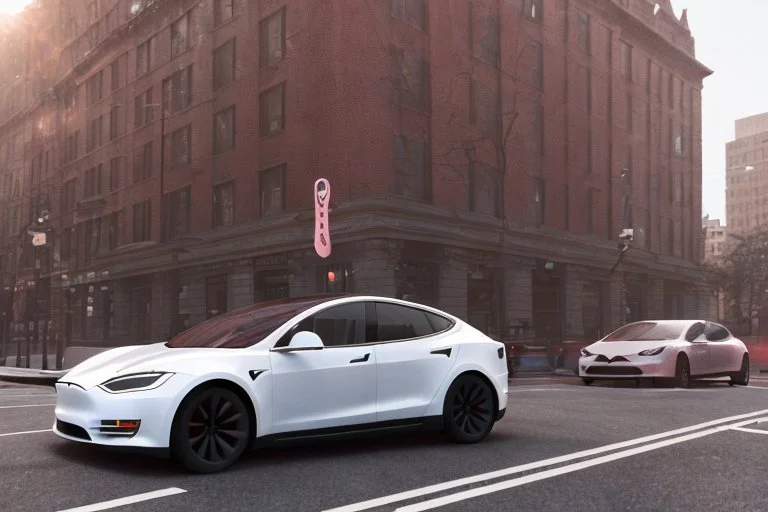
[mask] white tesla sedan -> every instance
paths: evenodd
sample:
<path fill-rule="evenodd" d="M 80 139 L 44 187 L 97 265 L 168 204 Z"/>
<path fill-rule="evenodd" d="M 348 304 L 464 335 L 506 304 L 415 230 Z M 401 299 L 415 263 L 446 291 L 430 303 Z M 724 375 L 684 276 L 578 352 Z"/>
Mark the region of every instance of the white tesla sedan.
<path fill-rule="evenodd" d="M 508 382 L 504 345 L 491 339 L 454 316 L 426 306 L 379 296 L 327 296 L 269 301 L 243 308 L 201 323 L 165 343 L 111 349 L 79 364 L 56 382 L 57 400 L 53 430 L 57 435 L 70 440 L 101 445 L 165 450 L 189 471 L 217 472 L 231 466 L 247 448 L 269 441 L 408 428 L 439 428 L 456 442 L 471 443 L 483 440 L 506 411 Z"/>
<path fill-rule="evenodd" d="M 749 356 L 747 347 L 742 341 L 736 338 L 723 326 L 705 321 L 662 320 L 658 321 L 642 321 L 626 325 L 593 344 L 582 349 L 579 361 L 579 375 L 588 386 L 596 379 L 672 379 L 677 387 L 690 387 L 692 378 L 715 377 L 730 377 L 730 384 L 747 385 L 749 381 Z"/>

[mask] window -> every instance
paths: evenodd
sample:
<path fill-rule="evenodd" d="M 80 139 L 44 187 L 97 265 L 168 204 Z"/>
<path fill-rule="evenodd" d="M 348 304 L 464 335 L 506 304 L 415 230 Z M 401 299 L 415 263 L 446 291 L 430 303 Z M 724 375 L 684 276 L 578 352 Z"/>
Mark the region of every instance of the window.
<path fill-rule="evenodd" d="M 120 212 L 112 212 L 108 217 L 108 242 L 109 250 L 115 250 L 119 245 L 119 226 Z"/>
<path fill-rule="evenodd" d="M 228 21 L 233 18 L 234 14 L 234 0 L 214 0 L 214 25 L 218 26 Z"/>
<path fill-rule="evenodd" d="M 577 10 L 576 20 L 577 24 L 577 44 L 583 48 L 587 54 L 591 54 L 591 24 L 590 15 L 578 9 Z"/>
<path fill-rule="evenodd" d="M 190 106 L 192 102 L 192 64 L 186 68 L 178 71 L 174 73 L 163 81 L 163 101 L 164 105 L 163 109 L 166 115 L 176 113 Z"/>
<path fill-rule="evenodd" d="M 234 224 L 234 182 L 227 183 L 218 185 L 214 187 L 213 202 L 214 202 L 213 209 L 214 214 L 213 223 L 213 227 L 225 226 Z"/>
<path fill-rule="evenodd" d="M 685 336 L 686 341 L 691 342 L 695 340 L 704 333 L 705 327 L 703 323 L 698 322 L 691 326 Z"/>
<path fill-rule="evenodd" d="M 124 54 L 113 61 L 110 65 L 111 87 L 111 92 L 116 92 L 119 88 L 123 86 L 126 76 L 126 67 L 127 55 Z"/>
<path fill-rule="evenodd" d="M 285 16 L 286 10 L 284 7 L 260 22 L 260 63 L 261 67 L 273 65 L 284 59 L 285 49 Z"/>
<path fill-rule="evenodd" d="M 223 274 L 206 278 L 206 320 L 227 312 L 227 275 Z"/>
<path fill-rule="evenodd" d="M 675 242 L 675 234 L 674 223 L 672 219 L 667 219 L 667 255 L 674 256 Z"/>
<path fill-rule="evenodd" d="M 427 62 L 424 56 L 401 48 L 392 47 L 390 53 L 390 61 L 392 72 L 393 102 L 399 105 L 418 110 L 423 110 L 427 108 L 428 98 L 428 81 Z"/>
<path fill-rule="evenodd" d="M 152 150 L 152 142 L 148 142 L 136 151 L 134 158 L 134 183 L 148 179 L 152 176 L 153 159 Z"/>
<path fill-rule="evenodd" d="M 90 106 L 101 100 L 103 97 L 103 70 L 101 70 L 95 74 L 86 81 L 86 97 L 87 105 Z"/>
<path fill-rule="evenodd" d="M 543 75 L 544 71 L 543 66 L 543 47 L 541 43 L 537 41 L 534 41 L 531 46 L 532 55 L 531 82 L 533 86 L 540 89 L 543 88 Z"/>
<path fill-rule="evenodd" d="M 377 321 L 376 341 L 382 342 L 404 340 L 416 338 L 435 334 L 436 330 L 424 312 L 418 309 L 389 303 L 377 302 L 375 306 Z"/>
<path fill-rule="evenodd" d="M 157 44 L 157 36 L 154 36 L 149 39 L 137 47 L 136 60 L 136 77 L 142 76 L 152 69 L 155 64 L 154 60 Z"/>
<path fill-rule="evenodd" d="M 103 169 L 101 163 L 98 166 L 87 169 L 85 177 L 85 186 L 84 197 L 88 198 L 102 194 L 102 173 Z"/>
<path fill-rule="evenodd" d="M 175 22 L 171 24 L 171 57 L 174 57 L 188 49 L 189 45 L 189 39 L 188 35 L 189 27 L 189 15 L 186 14 Z"/>
<path fill-rule="evenodd" d="M 313 332 L 319 336 L 325 346 L 340 346 L 367 343 L 366 316 L 366 308 L 364 302 L 356 302 L 329 308 L 303 320 L 287 333 L 285 341 L 281 340 L 280 345 L 289 343 L 291 338 L 296 332 L 305 331 Z"/>
<path fill-rule="evenodd" d="M 633 99 L 631 94 L 627 94 L 626 99 L 626 128 L 629 133 L 633 133 Z"/>
<path fill-rule="evenodd" d="M 152 291 L 151 287 L 142 287 L 130 291 L 130 304 L 129 308 L 130 314 L 130 335 L 135 340 L 146 340 L 150 338 L 152 325 L 151 321 L 152 301 Z"/>
<path fill-rule="evenodd" d="M 67 181 L 63 184 L 61 200 L 61 207 L 62 211 L 69 211 L 75 207 L 76 199 L 76 179 L 74 178 Z"/>
<path fill-rule="evenodd" d="M 477 5 L 470 1 L 469 6 L 469 44 L 470 52 L 494 66 L 498 64 L 500 48 L 499 19 L 498 14 L 489 8 L 481 3 Z"/>
<path fill-rule="evenodd" d="M 500 200 L 501 188 L 501 175 L 497 169 L 483 165 L 476 161 L 472 160 L 469 163 L 469 205 L 471 211 L 501 217 L 501 204 Z"/>
<path fill-rule="evenodd" d="M 151 201 L 147 200 L 133 206 L 133 243 L 148 241 L 151 239 Z"/>
<path fill-rule="evenodd" d="M 670 108 L 674 108 L 674 83 L 675 79 L 673 73 L 667 73 L 667 90 L 668 88 L 667 95 L 668 105 Z"/>
<path fill-rule="evenodd" d="M 261 120 L 260 135 L 263 137 L 282 131 L 285 127 L 284 114 L 285 88 L 283 83 L 262 93 L 260 97 L 260 112 Z"/>
<path fill-rule="evenodd" d="M 677 322 L 665 323 L 647 321 L 632 323 L 620 328 L 607 336 L 601 341 L 608 342 L 645 341 L 659 341 L 679 339 L 683 332 L 683 325 Z"/>
<path fill-rule="evenodd" d="M 171 135 L 171 165 L 174 166 L 182 165 L 191 163 L 191 124 L 174 131 Z"/>
<path fill-rule="evenodd" d="M 100 147 L 102 142 L 103 116 L 100 116 L 91 120 L 88 126 L 86 149 L 86 154 Z"/>
<path fill-rule="evenodd" d="M 138 128 L 153 121 L 154 117 L 153 96 L 153 88 L 151 87 L 135 98 L 134 110 L 135 124 L 135 128 Z"/>
<path fill-rule="evenodd" d="M 537 177 L 534 181 L 534 198 L 535 220 L 538 225 L 544 224 L 546 219 L 546 184 L 544 178 Z"/>
<path fill-rule="evenodd" d="M 544 120 L 543 105 L 536 103 L 533 108 L 533 120 L 532 141 L 532 149 L 538 153 L 543 155 L 544 147 L 544 129 L 543 124 Z"/>
<path fill-rule="evenodd" d="M 235 144 L 235 106 L 230 107 L 214 115 L 214 154 L 219 154 L 233 149 Z"/>
<path fill-rule="evenodd" d="M 191 199 L 191 187 L 187 186 L 170 194 L 168 235 L 171 239 L 188 233 L 190 229 Z"/>
<path fill-rule="evenodd" d="M 425 0 L 391 0 L 392 16 L 413 26 L 422 30 L 426 30 L 426 23 L 427 13 Z"/>
<path fill-rule="evenodd" d="M 285 165 L 280 166 L 265 170 L 260 173 L 261 212 L 261 216 L 265 216 L 271 214 L 285 211 Z"/>
<path fill-rule="evenodd" d="M 235 38 L 232 38 L 214 50 L 213 55 L 213 90 L 216 90 L 231 83 L 235 80 Z"/>
<path fill-rule="evenodd" d="M 122 183 L 122 176 L 124 172 L 125 166 L 125 157 L 115 157 L 110 160 L 110 176 L 109 189 L 111 193 L 119 189 Z"/>
<path fill-rule="evenodd" d="M 628 44 L 622 40 L 621 45 L 621 55 L 622 75 L 626 80 L 630 81 L 633 79 L 632 74 L 632 47 Z"/>
<path fill-rule="evenodd" d="M 524 0 L 524 10 L 525 16 L 532 20 L 539 22 L 542 21 L 542 0 Z"/>
<path fill-rule="evenodd" d="M 431 200 L 431 178 L 429 168 L 429 144 L 423 141 L 411 140 L 402 135 L 393 135 L 395 169 L 395 193 L 407 198 L 425 201 Z"/>
<path fill-rule="evenodd" d="M 707 323 L 704 332 L 707 341 L 714 342 L 718 342 L 723 341 L 730 337 L 729 331 L 724 327 L 717 324 Z"/>
<path fill-rule="evenodd" d="M 594 234 L 596 230 L 595 221 L 595 217 L 598 191 L 593 188 L 589 188 L 587 198 L 587 232 L 590 234 Z"/>
<path fill-rule="evenodd" d="M 110 110 L 109 119 L 109 137 L 111 142 L 122 135 L 122 128 L 120 120 L 120 112 L 121 108 L 120 105 L 113 105 Z"/>

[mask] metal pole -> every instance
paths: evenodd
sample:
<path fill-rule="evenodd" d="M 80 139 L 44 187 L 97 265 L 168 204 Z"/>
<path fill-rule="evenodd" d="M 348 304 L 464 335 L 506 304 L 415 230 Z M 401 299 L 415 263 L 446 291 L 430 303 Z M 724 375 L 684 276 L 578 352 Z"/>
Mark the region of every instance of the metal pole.
<path fill-rule="evenodd" d="M 34 254 L 34 262 L 35 270 L 34 274 L 35 286 L 35 293 L 34 326 L 34 339 L 35 347 L 38 348 L 40 340 L 39 311 L 39 297 L 41 282 L 40 284 L 41 274 L 41 263 L 38 259 L 40 253 L 39 248 L 35 245 Z M 28 349 L 28 356 L 27 367 L 30 367 L 29 354 L 29 347 Z"/>

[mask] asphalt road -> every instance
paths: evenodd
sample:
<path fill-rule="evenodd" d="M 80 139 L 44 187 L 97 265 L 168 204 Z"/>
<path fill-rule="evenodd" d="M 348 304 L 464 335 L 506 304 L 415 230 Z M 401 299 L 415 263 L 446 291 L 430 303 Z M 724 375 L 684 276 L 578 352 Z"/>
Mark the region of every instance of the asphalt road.
<path fill-rule="evenodd" d="M 518 379 L 511 386 L 508 413 L 484 443 L 462 447 L 444 442 L 438 435 L 401 435 L 365 441 L 347 441 L 254 452 L 226 473 L 200 476 L 183 473 L 169 461 L 111 453 L 59 439 L 50 432 L 55 393 L 46 388 L 0 384 L 0 511 L 120 510 L 151 511 L 265 511 L 316 512 L 391 511 L 566 511 L 768 511 L 768 377 L 755 377 L 748 388 L 730 387 L 722 383 L 702 383 L 689 390 L 604 384 L 585 387 L 576 379 Z M 125 505 L 143 493 L 157 493 L 142 501 Z M 88 508 L 114 499 L 114 503 Z"/>

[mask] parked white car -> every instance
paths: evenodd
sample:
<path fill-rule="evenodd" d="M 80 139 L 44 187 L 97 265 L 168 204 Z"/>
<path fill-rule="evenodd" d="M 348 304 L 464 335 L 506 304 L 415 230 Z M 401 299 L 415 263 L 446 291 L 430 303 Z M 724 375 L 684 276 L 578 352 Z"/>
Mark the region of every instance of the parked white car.
<path fill-rule="evenodd" d="M 57 395 L 53 432 L 64 438 L 85 443 L 133 448 L 166 449 L 183 467 L 196 472 L 221 471 L 234 463 L 245 450 L 262 442 L 299 438 L 316 438 L 353 432 L 433 427 L 442 430 L 455 441 L 469 444 L 483 440 L 506 411 L 508 378 L 504 345 L 491 339 L 454 316 L 430 307 L 399 300 L 370 296 L 325 296 L 272 301 L 246 307 L 201 323 L 166 343 L 116 348 L 97 355 L 73 368 L 56 383 Z"/>
<path fill-rule="evenodd" d="M 749 354 L 746 345 L 721 325 L 701 320 L 684 321 L 680 320 L 648 320 L 625 325 L 597 342 L 582 349 L 579 361 L 579 375 L 587 386 L 597 379 L 639 379 L 643 378 L 672 379 L 677 387 L 690 387 L 692 378 L 720 377 L 730 377 L 730 384 L 749 385 Z"/>

